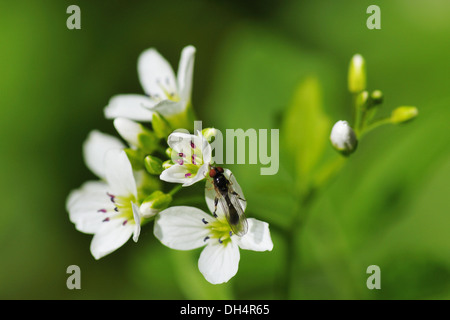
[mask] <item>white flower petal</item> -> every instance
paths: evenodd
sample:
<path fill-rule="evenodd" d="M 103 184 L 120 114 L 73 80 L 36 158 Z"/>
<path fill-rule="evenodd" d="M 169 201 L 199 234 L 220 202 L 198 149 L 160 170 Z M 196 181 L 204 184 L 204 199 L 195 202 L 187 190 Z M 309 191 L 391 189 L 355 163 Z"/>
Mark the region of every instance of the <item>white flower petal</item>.
<path fill-rule="evenodd" d="M 175 115 L 182 113 L 185 109 L 187 105 L 184 101 L 163 100 L 154 106 L 151 110 L 159 113 L 163 116 L 167 118 L 170 118 L 170 116 Z"/>
<path fill-rule="evenodd" d="M 137 121 L 147 122 L 151 122 L 153 113 L 150 109 L 156 105 L 156 102 L 149 98 L 143 95 L 131 94 L 124 94 L 112 97 L 107 105 L 104 110 L 104 114 L 107 119 L 113 119 L 121 117 Z"/>
<path fill-rule="evenodd" d="M 91 252 L 95 259 L 99 259 L 121 247 L 122 245 L 126 243 L 133 233 L 134 229 L 133 224 L 123 224 L 123 219 L 111 219 L 111 220 L 102 224 L 99 230 L 95 234 L 91 243 Z"/>
<path fill-rule="evenodd" d="M 160 174 L 160 179 L 167 182 L 176 183 L 188 183 L 190 179 L 188 176 L 185 176 L 190 173 L 188 172 L 187 168 L 181 165 L 176 164 L 165 170 Z"/>
<path fill-rule="evenodd" d="M 203 163 L 210 163 L 212 158 L 212 150 L 210 145 L 206 138 L 202 135 L 200 131 L 198 131 L 196 137 L 196 138 L 194 141 L 200 145 L 201 145 L 201 148 Z"/>
<path fill-rule="evenodd" d="M 134 195 L 135 199 L 137 196 L 137 190 L 135 182 L 131 165 L 125 151 L 121 150 L 111 150 L 107 152 L 105 159 L 105 165 L 106 179 L 109 185 L 109 192 L 114 195 L 119 196 L 125 196 Z"/>
<path fill-rule="evenodd" d="M 193 71 L 195 55 L 196 49 L 192 46 L 186 46 L 182 51 L 178 69 L 177 78 L 180 97 L 183 101 L 189 102 L 191 98 L 192 85 Z"/>
<path fill-rule="evenodd" d="M 133 214 L 133 216 L 135 224 L 133 235 L 133 241 L 136 242 L 137 242 L 140 234 L 141 226 L 141 215 L 139 207 L 133 202 L 131 202 Z"/>
<path fill-rule="evenodd" d="M 206 227 L 205 222 L 210 222 L 215 219 L 198 208 L 185 206 L 175 206 L 161 211 L 155 220 L 154 229 L 154 235 L 165 245 L 172 249 L 187 250 L 198 248 L 206 244 L 204 240 L 208 235 L 209 231 Z"/>
<path fill-rule="evenodd" d="M 234 238 L 241 249 L 251 250 L 256 251 L 271 251 L 273 248 L 273 243 L 271 239 L 268 223 L 252 218 L 247 218 L 248 228 L 248 232 L 243 236 Z"/>
<path fill-rule="evenodd" d="M 184 153 L 188 159 L 192 154 L 192 146 L 200 150 L 203 163 L 210 163 L 212 156 L 212 150 L 210 145 L 206 139 L 198 131 L 197 135 L 193 135 L 182 132 L 176 131 L 169 135 L 168 140 L 168 144 L 175 152 L 175 154 Z M 176 160 L 175 158 L 171 160 Z"/>
<path fill-rule="evenodd" d="M 66 202 L 66 208 L 69 213 L 70 221 L 75 224 L 77 230 L 82 232 L 91 234 L 97 232 L 103 221 L 107 216 L 105 212 L 99 210 L 113 211 L 114 205 L 107 195 L 107 186 L 104 182 L 96 181 L 88 181 L 82 185 L 79 189 L 72 191 L 69 195 Z"/>
<path fill-rule="evenodd" d="M 195 143 L 194 139 L 199 139 L 195 136 L 190 134 L 176 131 L 169 135 L 167 143 L 176 153 L 184 152 L 185 153 L 190 153 L 191 145 L 191 140 Z"/>
<path fill-rule="evenodd" d="M 207 175 L 209 169 L 209 165 L 210 164 L 206 163 L 199 168 L 195 176 L 189 179 L 190 180 L 186 182 L 182 185 L 185 186 L 189 186 L 195 183 L 204 179 Z"/>
<path fill-rule="evenodd" d="M 218 284 L 226 282 L 232 278 L 237 273 L 240 259 L 239 247 L 234 242 L 228 242 L 227 245 L 218 243 L 212 243 L 206 246 L 201 253 L 198 263 L 199 270 L 204 276 L 207 281 L 213 284 Z"/>
<path fill-rule="evenodd" d="M 117 138 L 113 136 L 94 130 L 93 132 L 92 130 L 83 144 L 83 151 L 84 159 L 88 168 L 95 174 L 100 178 L 105 179 L 105 169 L 104 162 L 105 156 L 108 150 L 113 149 L 122 149 L 126 146 Z"/>
<path fill-rule="evenodd" d="M 208 164 L 202 165 L 198 170 L 196 174 L 191 174 L 184 165 L 175 164 L 169 168 L 163 171 L 160 176 L 160 179 L 167 182 L 176 183 L 182 183 L 184 187 L 189 186 L 195 183 L 204 179 L 206 175 L 208 168 Z"/>
<path fill-rule="evenodd" d="M 166 99 L 167 95 L 173 93 L 177 94 L 178 92 L 174 73 L 172 68 L 165 58 L 160 55 L 157 50 L 152 48 L 143 52 L 138 59 L 138 73 L 140 81 L 145 93 L 155 98 Z"/>
<path fill-rule="evenodd" d="M 138 138 L 139 134 L 143 132 L 143 128 L 141 124 L 125 118 L 116 118 L 114 121 L 114 126 L 123 139 L 125 140 L 131 145 L 137 148 L 138 148 L 140 144 Z"/>

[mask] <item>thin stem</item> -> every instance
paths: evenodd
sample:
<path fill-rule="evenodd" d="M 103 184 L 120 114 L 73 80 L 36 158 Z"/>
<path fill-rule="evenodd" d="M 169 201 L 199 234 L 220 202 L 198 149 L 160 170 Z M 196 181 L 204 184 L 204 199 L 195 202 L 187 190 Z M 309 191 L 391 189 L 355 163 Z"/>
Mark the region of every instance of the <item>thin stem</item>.
<path fill-rule="evenodd" d="M 358 133 L 360 130 L 362 118 L 362 111 L 358 103 L 358 96 L 356 93 L 353 97 L 354 106 L 355 114 L 354 130 Z"/>
<path fill-rule="evenodd" d="M 183 185 L 179 184 L 176 186 L 170 191 L 167 193 L 170 194 L 172 196 L 178 192 L 180 189 L 181 191 L 182 186 Z"/>
<path fill-rule="evenodd" d="M 382 125 L 391 123 L 390 117 L 382 119 L 381 119 L 367 126 L 360 132 L 359 137 L 360 138 L 367 133 L 376 128 Z"/>
<path fill-rule="evenodd" d="M 189 195 L 191 196 L 186 196 L 178 197 L 172 201 L 175 203 L 185 205 L 203 205 L 205 202 L 205 195 L 199 196 Z"/>

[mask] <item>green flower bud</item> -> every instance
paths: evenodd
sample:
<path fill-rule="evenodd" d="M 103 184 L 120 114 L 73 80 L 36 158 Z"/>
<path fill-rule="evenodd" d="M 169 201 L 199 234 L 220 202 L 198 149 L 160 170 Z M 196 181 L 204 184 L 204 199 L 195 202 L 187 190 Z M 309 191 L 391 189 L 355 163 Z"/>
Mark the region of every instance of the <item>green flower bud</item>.
<path fill-rule="evenodd" d="M 355 54 L 352 58 L 350 62 L 348 74 L 348 88 L 351 93 L 358 93 L 366 89 L 366 72 L 365 61 L 363 57 L 359 54 Z"/>
<path fill-rule="evenodd" d="M 352 153 L 356 150 L 358 142 L 356 135 L 352 128 L 348 125 L 347 121 L 338 121 L 333 127 L 330 136 L 330 140 L 334 148 L 341 153 L 346 156 L 350 155 Z"/>
<path fill-rule="evenodd" d="M 150 130 L 143 125 L 125 118 L 116 118 L 114 121 L 114 125 L 116 129 L 119 133 L 128 143 L 136 148 L 141 149 L 146 153 L 150 153 L 157 149 L 159 142 L 159 138 Z"/>
<path fill-rule="evenodd" d="M 370 105 L 369 94 L 368 92 L 364 90 L 357 95 L 357 99 L 356 101 L 358 108 L 362 110 L 366 110 L 369 106 Z"/>
<path fill-rule="evenodd" d="M 148 173 L 152 174 L 153 175 L 160 175 L 163 170 L 162 164 L 163 166 L 163 161 L 160 159 L 154 156 L 149 155 L 145 157 L 144 162 L 145 167 Z"/>
<path fill-rule="evenodd" d="M 165 161 L 164 161 L 162 165 L 163 169 L 165 170 L 169 168 L 174 165 L 174 162 L 170 159 Z"/>
<path fill-rule="evenodd" d="M 172 150 L 173 152 L 172 147 L 171 149 L 170 147 L 166 149 L 165 152 L 166 156 L 169 158 L 171 158 L 172 154 Z"/>
<path fill-rule="evenodd" d="M 371 94 L 370 96 L 372 101 L 373 105 L 378 105 L 382 103 L 383 101 L 383 93 L 379 90 L 374 90 Z"/>
<path fill-rule="evenodd" d="M 418 110 L 416 107 L 412 106 L 400 106 L 392 111 L 390 119 L 390 121 L 394 124 L 404 123 L 410 121 L 415 118 L 418 114 Z"/>
<path fill-rule="evenodd" d="M 152 123 L 153 129 L 157 136 L 157 137 L 166 139 L 172 132 L 173 131 L 170 125 L 166 119 L 161 115 L 157 112 L 154 112 L 152 116 Z"/>
<path fill-rule="evenodd" d="M 214 138 L 218 131 L 214 128 L 206 128 L 202 130 L 202 134 L 209 143 L 211 143 L 213 138 Z"/>
<path fill-rule="evenodd" d="M 160 139 L 156 135 L 153 131 L 147 129 L 138 135 L 139 145 L 142 150 L 146 153 L 151 153 L 157 149 L 158 148 Z"/>
<path fill-rule="evenodd" d="M 140 210 L 144 218 L 150 218 L 154 216 L 162 210 L 166 209 L 172 201 L 172 197 L 170 194 L 166 194 L 161 191 L 155 191 L 144 200 L 140 207 Z"/>

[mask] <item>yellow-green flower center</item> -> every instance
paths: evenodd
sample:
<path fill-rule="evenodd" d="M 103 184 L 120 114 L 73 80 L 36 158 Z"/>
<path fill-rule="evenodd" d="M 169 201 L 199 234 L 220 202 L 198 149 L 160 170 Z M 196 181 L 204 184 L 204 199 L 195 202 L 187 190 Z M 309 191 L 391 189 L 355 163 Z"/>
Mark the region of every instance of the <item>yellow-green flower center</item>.
<path fill-rule="evenodd" d="M 132 206 L 132 202 L 136 202 L 136 198 L 132 195 L 126 196 L 116 196 L 112 194 L 108 193 L 108 195 L 112 203 L 115 205 L 114 210 L 114 214 L 108 217 L 103 220 L 105 222 L 110 220 L 110 218 L 117 219 L 123 219 L 123 225 L 130 223 L 135 224 L 134 216 Z M 102 209 L 98 211 L 102 211 L 106 213 L 106 209 Z"/>
<path fill-rule="evenodd" d="M 231 240 L 232 232 L 230 227 L 228 223 L 225 218 L 217 218 L 217 219 L 213 221 L 208 223 L 206 227 L 210 230 L 209 236 L 206 238 L 211 239 L 216 239 L 222 244 L 227 245 Z"/>

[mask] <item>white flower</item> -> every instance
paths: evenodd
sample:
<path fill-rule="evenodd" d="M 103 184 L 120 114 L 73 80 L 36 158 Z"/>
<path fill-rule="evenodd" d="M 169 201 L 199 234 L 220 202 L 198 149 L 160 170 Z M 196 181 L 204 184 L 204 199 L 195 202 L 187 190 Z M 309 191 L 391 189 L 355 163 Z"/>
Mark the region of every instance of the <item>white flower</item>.
<path fill-rule="evenodd" d="M 174 163 L 170 168 L 166 169 L 161 173 L 160 178 L 161 180 L 174 183 L 182 183 L 184 187 L 191 185 L 205 178 L 208 172 L 212 157 L 212 152 L 211 147 L 207 140 L 203 137 L 201 133 L 197 131 L 197 135 L 193 135 L 179 132 L 173 132 L 168 138 L 168 144 L 172 150 L 172 160 Z"/>
<path fill-rule="evenodd" d="M 201 253 L 198 263 L 199 270 L 210 283 L 215 284 L 226 282 L 237 273 L 240 257 L 239 249 L 258 251 L 271 251 L 273 247 L 268 223 L 251 218 L 247 219 L 248 231 L 242 236 L 234 235 L 220 205 L 216 209 L 215 200 L 216 195 L 211 179 L 207 179 L 205 187 L 205 195 L 208 208 L 215 216 L 208 214 L 197 208 L 187 206 L 171 207 L 160 212 L 155 221 L 154 234 L 163 244 L 173 249 L 182 250 L 190 250 L 205 246 Z M 238 194 L 241 207 L 245 211 L 247 202 L 243 200 L 243 191 L 229 169 L 224 169 L 224 175 L 230 182 L 234 191 Z"/>
<path fill-rule="evenodd" d="M 192 80 L 195 51 L 194 46 L 187 46 L 182 51 L 178 69 L 177 77 L 176 77 L 170 64 L 160 55 L 156 49 L 151 48 L 143 52 L 138 59 L 138 74 L 141 84 L 146 95 L 132 94 L 123 94 L 112 97 L 105 109 L 105 117 L 111 119 L 121 117 L 139 121 L 151 121 L 153 112 L 155 111 L 166 117 L 170 123 L 172 117 L 185 112 L 191 101 Z"/>
<path fill-rule="evenodd" d="M 351 153 L 356 150 L 357 145 L 358 141 L 355 133 L 351 127 L 349 126 L 347 121 L 341 121 L 336 122 L 331 131 L 330 138 L 332 144 L 334 148 L 345 155 L 349 155 Z"/>
<path fill-rule="evenodd" d="M 213 284 L 220 284 L 228 281 L 237 273 L 239 264 L 240 256 L 239 248 L 241 249 L 259 251 L 271 251 L 273 247 L 268 224 L 264 222 L 251 218 L 247 219 L 248 225 L 248 232 L 242 237 L 232 234 L 230 227 L 224 216 L 220 214 L 216 218 L 208 214 L 197 208 L 185 206 L 179 206 L 169 208 L 160 212 L 155 221 L 154 230 L 154 235 L 165 245 L 173 249 L 182 250 L 190 250 L 205 246 L 200 255 L 198 263 L 199 270 L 204 276 L 206 280 Z"/>
<path fill-rule="evenodd" d="M 91 245 L 91 253 L 97 260 L 119 248 L 133 236 L 133 240 L 137 242 L 140 233 L 141 217 L 140 209 L 137 205 L 137 189 L 131 165 L 126 154 L 123 150 L 123 144 L 116 138 L 93 130 L 84 145 L 84 155 L 87 166 L 103 180 L 99 181 L 89 181 L 85 183 L 78 189 L 71 192 L 67 199 L 66 206 L 70 219 L 79 231 L 94 235 Z"/>

